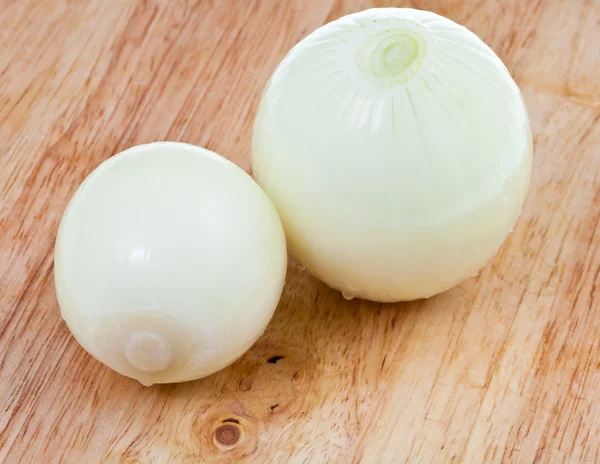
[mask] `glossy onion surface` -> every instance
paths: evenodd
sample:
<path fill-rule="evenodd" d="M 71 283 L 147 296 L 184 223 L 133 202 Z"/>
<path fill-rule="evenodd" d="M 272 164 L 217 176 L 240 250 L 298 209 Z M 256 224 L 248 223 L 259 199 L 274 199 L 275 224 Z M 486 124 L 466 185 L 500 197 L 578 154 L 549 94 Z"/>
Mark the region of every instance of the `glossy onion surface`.
<path fill-rule="evenodd" d="M 532 141 L 527 113 L 521 93 L 500 59 L 472 32 L 446 18 L 424 11 L 388 8 L 352 14 L 321 27 L 295 46 L 281 62 L 265 88 L 254 126 L 252 152 L 254 176 L 276 205 L 286 231 L 290 252 L 315 275 L 344 294 L 384 302 L 428 297 L 448 289 L 478 271 L 493 255 L 510 232 L 522 208 L 530 180 Z"/>
<path fill-rule="evenodd" d="M 55 249 L 55 281 L 62 315 L 78 342 L 96 358 L 115 370 L 145 384 L 186 381 L 206 376 L 226 366 L 242 355 L 263 333 L 278 303 L 284 283 L 287 257 L 284 233 L 278 216 L 271 202 L 256 183 L 239 167 L 210 151 L 190 145 L 164 142 L 138 146 L 114 156 L 103 163 L 83 182 L 68 205 L 61 222 Z"/>

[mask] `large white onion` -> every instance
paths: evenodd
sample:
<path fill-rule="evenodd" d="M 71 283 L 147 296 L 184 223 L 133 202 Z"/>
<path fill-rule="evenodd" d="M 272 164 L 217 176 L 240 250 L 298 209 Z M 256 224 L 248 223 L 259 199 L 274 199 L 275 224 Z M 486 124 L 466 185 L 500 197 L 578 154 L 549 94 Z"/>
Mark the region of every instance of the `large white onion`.
<path fill-rule="evenodd" d="M 283 229 L 272 203 L 255 182 L 239 167 L 208 150 L 181 143 L 156 143 L 135 147 L 112 157 L 91 173 L 74 195 L 62 218 L 55 248 L 55 282 L 62 316 L 79 343 L 96 358 L 120 373 L 146 384 L 186 381 L 206 376 L 228 365 L 244 353 L 264 331 L 279 301 L 285 278 L 287 255 Z"/>
<path fill-rule="evenodd" d="M 273 200 L 286 230 L 290 252 L 317 277 L 348 295 L 380 301 L 408 300 L 435 295 L 476 273 L 494 254 L 512 228 L 522 208 L 530 178 L 532 143 L 529 121 L 521 93 L 500 59 L 473 33 L 446 18 L 424 11 L 391 8 L 374 9 L 343 17 L 316 30 L 289 52 L 272 76 L 265 89 L 254 125 L 252 152 L 254 176 Z"/>

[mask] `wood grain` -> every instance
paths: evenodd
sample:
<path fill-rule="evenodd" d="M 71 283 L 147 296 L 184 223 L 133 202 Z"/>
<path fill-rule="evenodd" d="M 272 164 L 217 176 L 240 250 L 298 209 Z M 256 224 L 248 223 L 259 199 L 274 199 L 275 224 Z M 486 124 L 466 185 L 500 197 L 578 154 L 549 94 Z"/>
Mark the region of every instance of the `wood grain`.
<path fill-rule="evenodd" d="M 189 1 L 145 0 L 0 0 L 0 463 L 202 462 L 527 463 L 600 463 L 600 52 L 600 4 L 594 0 L 397 0 Z M 269 329 L 248 354 L 229 368 L 206 379 L 184 384 L 146 388 L 103 367 L 77 346 L 60 317 L 52 283 L 53 244 L 60 216 L 79 182 L 104 159 L 134 144 L 164 139 L 191 142 L 221 153 L 248 170 L 251 126 L 260 94 L 271 72 L 291 46 L 326 21 L 372 6 L 410 6 L 435 11 L 469 27 L 495 49 L 520 85 L 529 109 L 535 142 L 533 184 L 522 217 L 504 247 L 476 278 L 430 300 L 391 305 L 346 300 L 291 262 L 284 296 Z"/>

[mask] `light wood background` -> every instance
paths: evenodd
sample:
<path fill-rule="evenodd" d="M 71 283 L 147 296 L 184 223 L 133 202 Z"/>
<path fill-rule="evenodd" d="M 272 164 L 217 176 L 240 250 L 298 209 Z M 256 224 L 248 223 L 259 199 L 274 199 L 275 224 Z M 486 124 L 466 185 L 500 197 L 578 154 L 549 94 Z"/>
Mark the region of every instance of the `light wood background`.
<path fill-rule="evenodd" d="M 263 1 L 91 0 L 0 0 L 0 463 L 125 463 L 247 462 L 482 463 L 599 463 L 600 453 L 600 3 L 596 0 L 267 0 Z M 52 274 L 54 238 L 63 209 L 79 183 L 99 162 L 134 144 L 167 139 L 199 144 L 224 155 L 248 170 L 251 127 L 262 86 L 291 45 L 328 20 L 369 7 L 392 5 L 431 9 L 471 28 L 499 54 L 521 87 L 530 112 L 535 144 L 533 179 L 525 210 L 508 242 L 476 278 L 428 301 L 391 305 L 346 300 L 291 263 L 283 299 L 267 332 L 245 357 L 217 375 L 186 384 L 146 388 L 103 367 L 78 347 L 59 315 Z"/>

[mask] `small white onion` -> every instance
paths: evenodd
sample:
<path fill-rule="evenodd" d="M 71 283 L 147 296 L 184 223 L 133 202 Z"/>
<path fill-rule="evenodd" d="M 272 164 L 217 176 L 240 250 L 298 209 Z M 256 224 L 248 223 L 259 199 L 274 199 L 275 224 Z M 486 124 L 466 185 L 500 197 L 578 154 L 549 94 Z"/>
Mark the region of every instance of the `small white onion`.
<path fill-rule="evenodd" d="M 287 256 L 283 229 L 273 205 L 257 184 L 239 167 L 210 151 L 187 144 L 163 142 L 134 147 L 107 160 L 88 176 L 72 198 L 61 221 L 55 249 L 55 273 L 56 289 L 62 315 L 78 342 L 97 359 L 122 374 L 146 384 L 187 381 L 208 375 L 230 364 L 248 350 L 264 331 L 278 303 L 284 284 Z"/>
<path fill-rule="evenodd" d="M 252 152 L 254 176 L 273 200 L 286 230 L 289 249 L 307 269 L 349 298 L 355 296 L 382 302 L 425 298 L 446 290 L 477 271 L 491 258 L 511 230 L 521 210 L 528 187 L 531 169 L 532 139 L 526 108 L 518 87 L 499 58 L 476 35 L 448 19 L 423 10 L 386 8 L 369 10 L 341 18 L 318 29 L 294 47 L 274 72 L 263 94 L 254 127 Z"/>

